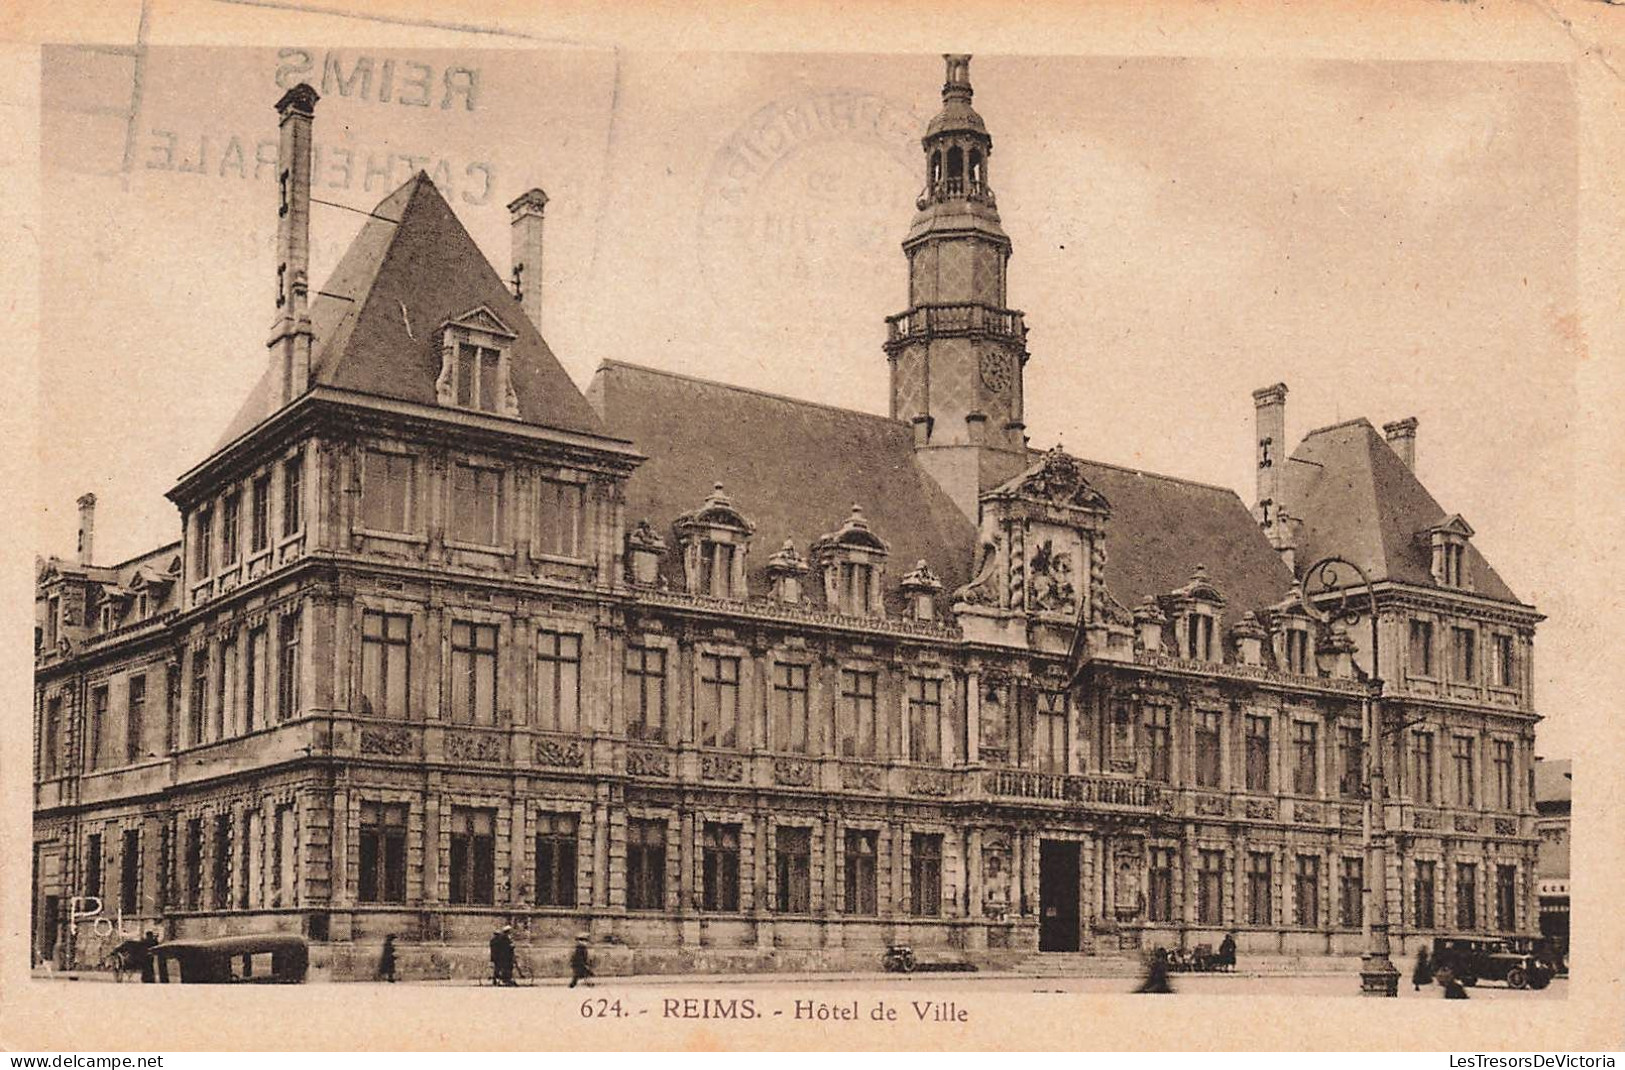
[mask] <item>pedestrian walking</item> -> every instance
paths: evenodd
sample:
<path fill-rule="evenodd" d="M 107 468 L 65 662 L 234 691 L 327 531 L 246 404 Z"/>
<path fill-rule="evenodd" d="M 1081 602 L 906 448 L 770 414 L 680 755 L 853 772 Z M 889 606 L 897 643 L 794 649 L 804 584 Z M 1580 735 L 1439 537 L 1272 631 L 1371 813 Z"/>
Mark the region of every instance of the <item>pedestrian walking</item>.
<path fill-rule="evenodd" d="M 153 949 L 157 947 L 160 941 L 156 934 L 151 930 L 146 930 L 141 940 L 141 954 L 139 962 L 142 983 L 156 983 L 155 960 Z"/>
<path fill-rule="evenodd" d="M 1423 985 L 1431 985 L 1434 979 L 1433 968 L 1427 947 L 1423 946 L 1418 949 L 1416 960 L 1413 970 L 1412 978 L 1414 990 L 1418 992 Z"/>
<path fill-rule="evenodd" d="M 1174 990 L 1169 977 L 1168 955 L 1165 949 L 1156 947 L 1149 961 L 1145 978 L 1135 991 L 1136 993 L 1173 994 Z"/>
<path fill-rule="evenodd" d="M 504 926 L 495 931 L 490 942 L 490 955 L 492 970 L 493 983 L 502 986 L 515 986 L 514 975 L 515 950 L 510 934 L 512 926 Z"/>
<path fill-rule="evenodd" d="M 1237 944 L 1234 933 L 1227 933 L 1222 941 L 1218 950 L 1217 965 L 1220 971 L 1233 971 L 1236 965 Z"/>
<path fill-rule="evenodd" d="M 568 987 L 573 988 L 579 983 L 585 983 L 593 974 L 590 964 L 588 948 L 589 938 L 587 934 L 582 934 L 577 937 L 576 944 L 572 954 L 571 963 L 572 977 Z"/>
<path fill-rule="evenodd" d="M 397 953 L 395 943 L 395 934 L 386 934 L 383 944 L 378 970 L 379 979 L 392 983 L 396 982 Z"/>
<path fill-rule="evenodd" d="M 1469 999 L 1468 994 L 1456 975 L 1454 970 L 1448 964 L 1438 970 L 1434 977 L 1443 988 L 1443 999 Z"/>

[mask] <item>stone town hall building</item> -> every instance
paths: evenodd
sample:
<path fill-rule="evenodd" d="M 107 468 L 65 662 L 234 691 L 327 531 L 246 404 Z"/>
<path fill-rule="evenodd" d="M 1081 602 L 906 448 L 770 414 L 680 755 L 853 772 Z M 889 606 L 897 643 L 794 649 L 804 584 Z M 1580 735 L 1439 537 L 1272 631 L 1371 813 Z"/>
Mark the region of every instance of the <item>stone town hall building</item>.
<path fill-rule="evenodd" d="M 1370 894 L 1386 894 L 1398 953 L 1434 931 L 1534 931 L 1532 641 L 1539 613 L 1519 600 L 1413 475 L 1415 420 L 1376 430 L 1362 418 L 1311 432 L 1287 454 L 1284 384 L 1258 391 L 1258 501 L 1251 511 L 1233 491 L 1028 448 L 1022 414 L 1029 357 L 1022 314 L 1007 302 L 1008 238 L 990 185 L 991 136 L 972 105 L 967 57 L 955 56 L 923 143 L 924 187 L 905 241 L 909 307 L 886 320 L 890 416 L 843 410 L 612 361 L 580 392 L 536 330 L 545 195 L 535 189 L 513 201 L 513 277 L 499 277 L 425 174 L 381 200 L 326 284 L 313 293 L 307 279 L 313 90 L 299 85 L 280 100 L 279 307 L 267 371 L 216 447 L 168 492 L 182 519 L 179 540 L 116 566 L 93 557 L 93 498 L 82 499 L 79 555 L 43 561 L 38 579 L 33 920 L 37 956 L 95 962 L 97 933 L 66 924 L 76 895 L 168 936 L 299 930 L 337 974 L 365 972 L 384 933 L 398 933 L 408 974 L 480 973 L 491 929 L 511 921 L 523 953 L 545 970 L 586 930 L 606 968 L 642 970 L 756 965 L 873 967 L 889 941 L 954 958 L 1211 942 L 1234 929 L 1244 952 L 1355 952 Z M 1364 873 L 1366 624 L 1326 631 L 1296 599 L 1294 568 L 1336 552 L 1365 568 L 1377 597 L 1387 711 L 1389 873 Z"/>

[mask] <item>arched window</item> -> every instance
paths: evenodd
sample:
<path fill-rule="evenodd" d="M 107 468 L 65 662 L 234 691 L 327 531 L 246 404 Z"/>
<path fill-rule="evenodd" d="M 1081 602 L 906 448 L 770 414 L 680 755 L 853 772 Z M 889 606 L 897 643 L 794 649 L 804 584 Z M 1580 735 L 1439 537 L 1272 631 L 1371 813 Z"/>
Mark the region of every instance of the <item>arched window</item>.
<path fill-rule="evenodd" d="M 963 157 L 962 150 L 956 146 L 950 148 L 947 155 L 947 188 L 949 193 L 956 193 L 961 192 L 963 185 Z"/>
<path fill-rule="evenodd" d="M 931 155 L 930 160 L 929 181 L 933 190 L 940 185 L 942 178 L 942 163 L 940 151 L 934 151 Z"/>
<path fill-rule="evenodd" d="M 980 150 L 972 149 L 969 156 L 969 162 L 970 166 L 969 173 L 970 186 L 973 191 L 980 191 L 984 184 L 985 178 L 983 171 L 983 158 Z"/>

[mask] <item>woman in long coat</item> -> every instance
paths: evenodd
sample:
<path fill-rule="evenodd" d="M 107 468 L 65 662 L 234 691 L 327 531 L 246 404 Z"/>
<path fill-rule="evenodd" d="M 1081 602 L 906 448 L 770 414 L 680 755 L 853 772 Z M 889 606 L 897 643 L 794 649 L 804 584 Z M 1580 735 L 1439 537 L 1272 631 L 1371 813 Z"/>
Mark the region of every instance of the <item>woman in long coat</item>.
<path fill-rule="evenodd" d="M 1415 992 L 1419 990 L 1424 985 L 1431 985 L 1434 981 L 1432 964 L 1430 960 L 1427 948 L 1425 946 L 1418 949 L 1417 957 L 1413 970 L 1412 979 Z"/>

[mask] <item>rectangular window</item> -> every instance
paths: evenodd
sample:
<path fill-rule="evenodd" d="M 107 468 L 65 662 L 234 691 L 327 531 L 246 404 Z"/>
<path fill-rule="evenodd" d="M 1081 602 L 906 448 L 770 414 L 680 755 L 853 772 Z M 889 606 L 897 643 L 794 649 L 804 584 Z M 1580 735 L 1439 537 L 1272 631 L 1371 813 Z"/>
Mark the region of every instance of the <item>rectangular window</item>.
<path fill-rule="evenodd" d="M 497 626 L 454 621 L 452 628 L 451 653 L 451 720 L 455 723 L 491 725 L 495 723 L 497 668 Z"/>
<path fill-rule="evenodd" d="M 1211 925 L 1222 924 L 1223 917 L 1224 851 L 1214 849 L 1204 849 L 1199 852 L 1197 899 L 1197 919 L 1199 923 Z"/>
<path fill-rule="evenodd" d="M 88 897 L 101 898 L 102 892 L 103 843 L 101 834 L 91 834 L 87 837 L 86 846 L 83 887 L 83 894 Z"/>
<path fill-rule="evenodd" d="M 911 912 L 914 916 L 935 917 L 941 914 L 942 836 L 935 834 L 913 834 L 911 844 L 910 874 L 911 878 Z"/>
<path fill-rule="evenodd" d="M 1150 851 L 1148 880 L 1149 890 L 1148 912 L 1150 921 L 1164 922 L 1173 920 L 1174 849 L 1167 847 L 1151 847 Z"/>
<path fill-rule="evenodd" d="M 60 599 L 54 597 L 47 600 L 44 635 L 43 641 L 46 651 L 53 654 L 57 653 L 58 637 L 60 617 Z"/>
<path fill-rule="evenodd" d="M 576 881 L 577 867 L 578 818 L 575 814 L 545 813 L 538 815 L 535 839 L 535 901 L 538 906 L 573 907 L 577 905 Z"/>
<path fill-rule="evenodd" d="M 1495 772 L 1496 800 L 1497 809 L 1510 810 L 1514 808 L 1513 791 L 1514 743 L 1506 740 L 1494 740 L 1493 745 L 1493 763 Z"/>
<path fill-rule="evenodd" d="M 248 909 L 258 905 L 256 882 L 259 872 L 257 861 L 256 848 L 261 835 L 260 814 L 256 808 L 244 811 L 242 832 L 238 839 L 238 854 L 241 877 L 238 887 L 237 905 L 239 909 Z"/>
<path fill-rule="evenodd" d="M 459 406 L 490 412 L 501 411 L 501 398 L 500 351 L 463 342 L 458 347 L 456 375 L 457 402 Z"/>
<path fill-rule="evenodd" d="M 869 564 L 843 563 L 840 567 L 840 584 L 839 591 L 842 611 L 850 615 L 866 615 L 870 604 L 870 595 L 873 569 Z"/>
<path fill-rule="evenodd" d="M 909 761 L 936 764 L 941 762 L 942 681 L 935 678 L 912 675 L 908 681 L 908 699 Z"/>
<path fill-rule="evenodd" d="M 574 733 L 581 731 L 580 705 L 581 653 L 581 637 L 576 633 L 538 632 L 537 648 L 538 690 L 537 702 L 538 726 L 544 730 Z"/>
<path fill-rule="evenodd" d="M 628 823 L 627 870 L 627 905 L 629 910 L 659 910 L 664 908 L 666 897 L 666 875 L 665 871 L 667 826 L 664 820 L 630 819 Z"/>
<path fill-rule="evenodd" d="M 453 466 L 452 519 L 452 539 L 462 543 L 493 547 L 503 545 L 503 499 L 502 490 L 503 474 L 500 470 L 459 463 Z"/>
<path fill-rule="evenodd" d="M 1467 683 L 1477 683 L 1476 643 L 1476 633 L 1472 628 L 1453 628 L 1453 675 L 1456 681 Z"/>
<path fill-rule="evenodd" d="M 213 507 L 200 508 L 197 513 L 196 532 L 196 542 L 194 548 L 194 566 L 197 573 L 197 579 L 204 579 L 212 575 L 212 547 L 214 522 Z"/>
<path fill-rule="evenodd" d="M 1294 924 L 1300 927 L 1311 928 L 1319 925 L 1319 905 L 1320 857 L 1315 855 L 1297 855 L 1294 888 Z"/>
<path fill-rule="evenodd" d="M 585 547 L 585 487 L 581 484 L 542 479 L 540 483 L 540 495 L 537 528 L 538 553 L 575 559 L 583 556 Z"/>
<path fill-rule="evenodd" d="M 232 875 L 231 841 L 232 821 L 229 811 L 215 814 L 212 844 L 211 904 L 214 910 L 229 909 Z"/>
<path fill-rule="evenodd" d="M 779 826 L 775 834 L 776 893 L 776 910 L 782 913 L 807 913 L 811 911 L 810 892 L 811 829 L 803 827 L 789 827 Z"/>
<path fill-rule="evenodd" d="M 1340 925 L 1347 928 L 1359 928 L 1363 923 L 1363 902 L 1364 892 L 1363 869 L 1363 859 L 1356 857 L 1345 857 L 1340 860 L 1339 884 L 1340 888 Z"/>
<path fill-rule="evenodd" d="M 873 915 L 877 913 L 877 878 L 876 873 L 877 835 L 875 831 L 847 830 L 844 837 L 845 895 L 845 913 L 855 915 Z"/>
<path fill-rule="evenodd" d="M 1477 928 L 1477 867 L 1475 863 L 1459 862 L 1456 866 L 1456 905 L 1457 909 L 1456 926 L 1461 931 L 1471 931 Z"/>
<path fill-rule="evenodd" d="M 1496 867 L 1496 927 L 1500 932 L 1512 932 L 1516 930 L 1516 898 L 1517 870 L 1515 865 L 1499 863 Z"/>
<path fill-rule="evenodd" d="M 710 654 L 702 654 L 699 659 L 698 742 L 701 746 L 731 748 L 738 746 L 737 729 L 740 702 L 740 658 Z"/>
<path fill-rule="evenodd" d="M 809 752 L 809 702 L 808 669 L 805 665 L 777 663 L 774 669 L 773 704 L 774 716 L 772 750 L 804 754 Z"/>
<path fill-rule="evenodd" d="M 1270 791 L 1270 744 L 1271 722 L 1269 717 L 1249 715 L 1246 719 L 1246 787 L 1248 791 L 1265 792 Z"/>
<path fill-rule="evenodd" d="M 192 654 L 192 673 L 189 718 L 189 743 L 195 745 L 201 743 L 204 738 L 207 710 L 206 711 L 209 677 L 209 659 L 207 647 L 195 650 Z"/>
<path fill-rule="evenodd" d="M 185 909 L 193 912 L 202 908 L 202 818 L 194 818 L 187 820 L 183 852 L 183 872 Z"/>
<path fill-rule="evenodd" d="M 138 761 L 145 756 L 144 736 L 145 728 L 145 713 L 147 697 L 146 675 L 140 675 L 129 678 L 124 757 L 127 762 Z"/>
<path fill-rule="evenodd" d="M 1515 667 L 1515 652 L 1514 637 L 1507 635 L 1494 636 L 1494 684 L 1503 687 L 1514 687 L 1516 678 Z"/>
<path fill-rule="evenodd" d="M 1035 692 L 1036 708 L 1034 748 L 1035 765 L 1040 772 L 1065 773 L 1067 769 L 1067 721 L 1068 697 L 1065 692 L 1042 691 Z"/>
<path fill-rule="evenodd" d="M 1151 780 L 1170 782 L 1172 773 L 1171 734 L 1171 712 L 1168 707 L 1152 705 L 1145 708 L 1145 726 L 1149 763 L 1148 774 Z"/>
<path fill-rule="evenodd" d="M 1273 856 L 1266 852 L 1250 852 L 1248 858 L 1247 886 L 1248 890 L 1248 920 L 1250 925 L 1265 926 L 1273 925 Z"/>
<path fill-rule="evenodd" d="M 238 561 L 239 551 L 239 536 L 241 520 L 240 513 L 240 497 L 236 492 L 224 497 L 221 525 L 222 564 L 228 566 Z"/>
<path fill-rule="evenodd" d="M 1195 774 L 1197 786 L 1207 788 L 1216 788 L 1220 786 L 1221 772 L 1221 715 L 1218 711 L 1200 710 L 1196 713 L 1195 734 L 1196 765 Z"/>
<path fill-rule="evenodd" d="M 1294 792 L 1300 795 L 1314 795 L 1318 789 L 1318 727 L 1314 722 L 1296 721 L 1294 725 Z"/>
<path fill-rule="evenodd" d="M 303 459 L 299 456 L 294 456 L 283 463 L 282 536 L 287 538 L 302 530 Z"/>
<path fill-rule="evenodd" d="M 739 910 L 739 877 L 740 825 L 705 822 L 702 831 L 702 910 L 714 912 L 733 912 Z"/>
<path fill-rule="evenodd" d="M 360 819 L 358 901 L 364 903 L 405 903 L 406 896 L 408 805 L 362 802 Z"/>
<path fill-rule="evenodd" d="M 41 763 L 40 761 L 42 779 L 50 779 L 56 777 L 59 771 L 62 698 L 56 696 L 48 700 L 46 705 L 43 731 Z"/>
<path fill-rule="evenodd" d="M 217 682 L 217 691 L 215 709 L 215 739 L 225 738 L 229 726 L 234 726 L 236 707 L 239 668 L 237 639 L 234 635 L 220 642 L 221 669 Z"/>
<path fill-rule="evenodd" d="M 266 724 L 268 679 L 267 665 L 268 653 L 268 636 L 266 627 L 261 626 L 249 630 L 246 652 L 245 677 L 246 704 L 245 709 L 245 730 L 252 731 Z"/>
<path fill-rule="evenodd" d="M 109 704 L 109 689 L 105 685 L 93 691 L 91 704 L 92 716 L 87 767 L 93 770 L 101 765 L 101 754 L 108 716 Z"/>
<path fill-rule="evenodd" d="M 252 482 L 251 499 L 251 532 L 250 551 L 255 553 L 268 549 L 270 534 L 270 476 L 259 476 Z"/>
<path fill-rule="evenodd" d="M 1214 619 L 1205 613 L 1191 613 L 1187 618 L 1187 656 L 1189 660 L 1212 661 Z"/>
<path fill-rule="evenodd" d="M 1339 795 L 1343 798 L 1352 799 L 1361 797 L 1364 773 L 1364 746 L 1361 728 L 1346 725 L 1338 727 L 1339 773 Z"/>
<path fill-rule="evenodd" d="M 1436 862 L 1419 859 L 1415 864 L 1413 888 L 1414 918 L 1414 927 L 1420 929 L 1430 929 L 1435 926 Z"/>
<path fill-rule="evenodd" d="M 450 902 L 454 904 L 490 905 L 494 903 L 495 853 L 495 811 L 488 809 L 452 807 L 450 845 Z"/>
<path fill-rule="evenodd" d="M 271 907 L 296 906 L 296 852 L 294 811 L 291 805 L 277 806 L 274 815 L 274 833 L 273 856 L 271 872 Z"/>
<path fill-rule="evenodd" d="M 724 598 L 732 594 L 732 577 L 735 548 L 730 544 L 705 541 L 701 546 L 699 558 L 700 566 L 697 589 L 698 593 Z"/>
<path fill-rule="evenodd" d="M 1431 732 L 1414 732 L 1411 738 L 1409 780 L 1413 799 L 1419 803 L 1431 804 L 1435 801 L 1434 784 L 1434 738 Z"/>
<path fill-rule="evenodd" d="M 366 715 L 405 718 L 407 714 L 411 619 L 407 615 L 365 611 L 363 615 L 362 652 L 361 712 Z"/>
<path fill-rule="evenodd" d="M 363 456 L 361 495 L 361 524 L 366 530 L 395 533 L 411 533 L 414 524 L 413 507 L 415 501 L 415 460 L 409 455 L 368 449 Z"/>
<path fill-rule="evenodd" d="M 277 713 L 279 721 L 290 719 L 299 712 L 300 700 L 300 665 L 299 654 L 302 626 L 302 615 L 298 611 L 282 615 L 278 622 L 278 680 Z"/>
<path fill-rule="evenodd" d="M 141 834 L 139 829 L 125 829 L 122 834 L 120 888 L 120 909 L 126 916 L 138 914 L 141 908 Z"/>
<path fill-rule="evenodd" d="M 1410 624 L 1410 645 L 1409 656 L 1410 670 L 1414 675 L 1427 676 L 1434 676 L 1433 657 L 1433 625 L 1430 621 L 1412 620 Z"/>
<path fill-rule="evenodd" d="M 629 738 L 656 741 L 664 739 L 665 651 L 659 648 L 627 646 L 625 661 L 624 699 L 626 706 L 626 730 Z"/>
<path fill-rule="evenodd" d="M 1473 807 L 1476 803 L 1474 756 L 1474 738 L 1469 736 L 1455 736 L 1452 740 L 1452 756 L 1455 775 L 1455 793 L 1454 802 L 1460 807 Z"/>
<path fill-rule="evenodd" d="M 176 735 L 180 729 L 180 723 L 182 696 L 182 667 L 178 658 L 166 664 L 165 675 L 165 724 L 163 745 L 166 750 L 176 744 Z"/>
<path fill-rule="evenodd" d="M 843 670 L 841 674 L 841 753 L 843 757 L 872 758 L 878 757 L 876 711 L 877 673 L 855 670 Z"/>
<path fill-rule="evenodd" d="M 1310 675 L 1310 635 L 1307 630 L 1299 628 L 1288 629 L 1285 635 L 1285 649 L 1288 672 L 1300 675 Z"/>

